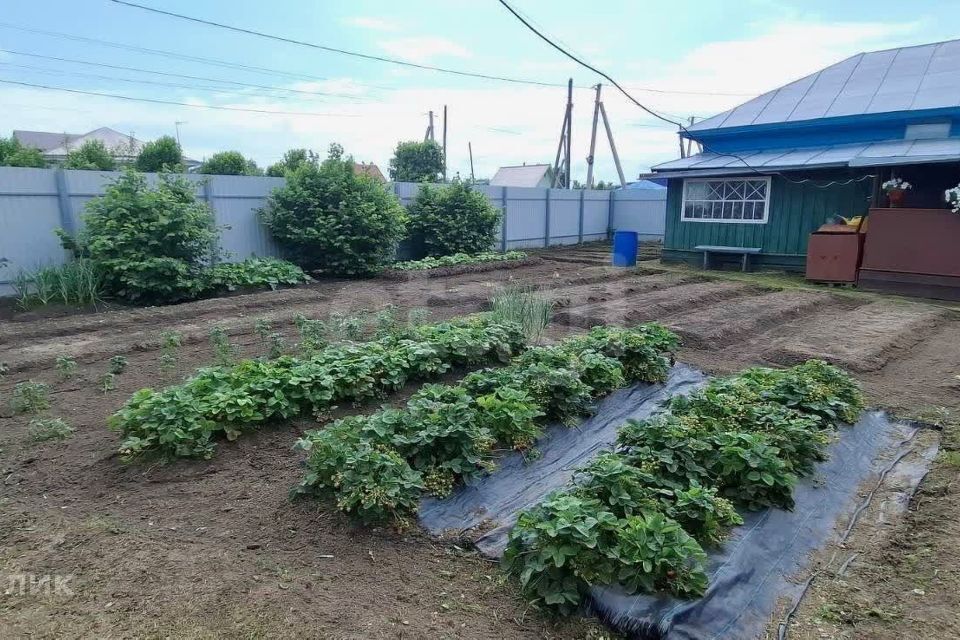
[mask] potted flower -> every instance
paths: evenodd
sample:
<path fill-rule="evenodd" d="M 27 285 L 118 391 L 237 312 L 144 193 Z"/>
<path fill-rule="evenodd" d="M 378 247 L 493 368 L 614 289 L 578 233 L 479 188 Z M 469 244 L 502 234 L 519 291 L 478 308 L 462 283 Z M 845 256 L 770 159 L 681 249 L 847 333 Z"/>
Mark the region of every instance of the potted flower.
<path fill-rule="evenodd" d="M 912 189 L 912 185 L 900 178 L 893 178 L 881 184 L 881 187 L 888 197 L 891 207 L 901 207 L 903 203 L 904 197 L 907 190 Z"/>
<path fill-rule="evenodd" d="M 952 213 L 960 213 L 960 183 L 957 186 L 947 190 L 944 192 L 945 200 L 952 208 Z"/>

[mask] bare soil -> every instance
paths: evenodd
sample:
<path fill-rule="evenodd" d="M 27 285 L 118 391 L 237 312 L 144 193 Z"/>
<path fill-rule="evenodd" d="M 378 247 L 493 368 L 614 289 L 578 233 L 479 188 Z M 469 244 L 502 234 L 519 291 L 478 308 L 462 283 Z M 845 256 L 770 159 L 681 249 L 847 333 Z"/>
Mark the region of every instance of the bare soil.
<path fill-rule="evenodd" d="M 295 342 L 294 317 L 378 311 L 390 303 L 403 311 L 425 306 L 436 319 L 479 310 L 497 288 L 511 284 L 547 288 L 558 307 L 550 335 L 556 337 L 596 324 L 662 320 L 687 339 L 679 359 L 714 373 L 729 373 L 751 365 L 789 363 L 814 355 L 853 368 L 873 404 L 904 415 L 933 414 L 936 406 L 959 411 L 960 324 L 955 311 L 919 302 L 904 304 L 876 296 L 846 296 L 823 290 L 769 288 L 762 279 L 735 282 L 701 273 L 656 273 L 656 262 L 635 270 L 617 270 L 598 264 L 601 251 L 554 251 L 520 267 L 412 280 L 327 281 L 300 288 L 149 309 L 123 309 L 46 319 L 18 316 L 0 323 L 0 357 L 12 370 L 0 383 L 0 594 L 21 577 L 66 576 L 70 594 L 42 588 L 0 595 L 0 637 L 301 638 L 598 638 L 608 633 L 593 620 L 552 621 L 527 607 L 497 568 L 468 550 L 432 541 L 413 530 L 404 533 L 355 527 L 327 503 L 288 500 L 287 492 L 300 478 L 302 456 L 291 447 L 310 421 L 278 425 L 221 445 L 214 460 L 157 466 L 121 464 L 114 455 L 119 438 L 105 427 L 106 420 L 137 388 L 170 384 L 214 359 L 206 337 L 213 326 L 225 327 L 241 353 L 258 356 L 265 350 L 254 330 L 256 320 L 266 319 Z M 816 581 L 790 629 L 790 637 L 958 637 L 960 505 L 955 484 L 960 455 L 951 453 L 957 438 L 945 411 L 945 449 L 906 515 L 862 519 L 847 546 L 862 551 L 841 578 L 829 574 Z M 28 436 L 28 417 L 12 415 L 7 406 L 14 384 L 31 378 L 53 386 L 51 415 L 65 418 L 76 430 L 70 439 L 36 444 Z M 185 335 L 175 373 L 160 372 L 160 334 L 169 329 Z M 115 390 L 103 393 L 97 385 L 110 357 L 119 353 L 130 361 Z M 61 381 L 52 365 L 59 355 L 70 355 L 82 363 L 77 376 Z M 338 414 L 376 409 L 339 407 Z"/>

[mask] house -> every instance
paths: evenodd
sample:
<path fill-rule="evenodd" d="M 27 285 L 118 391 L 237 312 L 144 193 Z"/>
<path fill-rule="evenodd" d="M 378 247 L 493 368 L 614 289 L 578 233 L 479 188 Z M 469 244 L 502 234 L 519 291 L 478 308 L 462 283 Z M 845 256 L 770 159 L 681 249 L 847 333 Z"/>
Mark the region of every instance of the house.
<path fill-rule="evenodd" d="M 372 163 L 358 163 L 354 162 L 354 173 L 357 175 L 366 175 L 381 183 L 386 183 L 387 181 L 384 175 L 376 164 Z"/>
<path fill-rule="evenodd" d="M 698 245 L 760 249 L 753 261 L 761 266 L 792 270 L 804 269 L 809 235 L 834 216 L 849 218 L 867 213 L 868 209 L 891 206 L 880 185 L 895 176 L 915 185 L 906 195 L 905 207 L 944 209 L 944 190 L 960 183 L 960 40 L 858 54 L 689 127 L 680 135 L 702 144 L 703 152 L 653 167 L 655 176 L 668 179 L 667 210 L 663 259 L 698 262 L 703 258 Z M 740 256 L 730 255 L 719 260 L 739 261 Z"/>
<path fill-rule="evenodd" d="M 493 186 L 518 187 L 553 187 L 554 173 L 552 166 L 547 164 L 524 164 L 517 166 L 505 166 L 499 168 L 489 184 Z"/>
<path fill-rule="evenodd" d="M 102 127 L 84 134 L 13 130 L 13 137 L 26 146 L 38 149 L 46 161 L 57 164 L 64 161 L 71 150 L 77 149 L 86 142 L 92 140 L 100 141 L 121 163 L 134 161 L 145 143 L 129 134 L 125 134 L 108 127 Z M 188 171 L 200 165 L 199 161 L 185 158 L 184 161 Z"/>

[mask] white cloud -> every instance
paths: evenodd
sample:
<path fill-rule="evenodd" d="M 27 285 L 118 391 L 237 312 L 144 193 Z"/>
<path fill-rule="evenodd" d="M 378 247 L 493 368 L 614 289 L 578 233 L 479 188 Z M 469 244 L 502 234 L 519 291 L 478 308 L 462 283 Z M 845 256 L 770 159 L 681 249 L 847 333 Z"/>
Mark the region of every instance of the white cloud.
<path fill-rule="evenodd" d="M 448 57 L 463 58 L 471 57 L 470 51 L 454 41 L 438 36 L 420 36 L 387 40 L 380 43 L 382 49 L 393 56 L 417 63 L 426 63 L 438 58 Z"/>
<path fill-rule="evenodd" d="M 400 27 L 394 23 L 381 18 L 365 16 L 357 16 L 353 17 L 349 17 L 343 20 L 343 23 L 360 28 L 374 31 L 391 32 L 398 31 Z"/>

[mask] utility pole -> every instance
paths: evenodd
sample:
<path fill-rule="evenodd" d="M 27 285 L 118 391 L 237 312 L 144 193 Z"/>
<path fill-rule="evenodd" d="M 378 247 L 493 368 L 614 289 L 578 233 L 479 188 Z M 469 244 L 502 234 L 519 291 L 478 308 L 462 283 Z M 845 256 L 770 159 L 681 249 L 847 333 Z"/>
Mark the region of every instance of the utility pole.
<path fill-rule="evenodd" d="M 553 167 L 554 173 L 553 187 L 557 187 L 570 188 L 570 163 L 571 153 L 570 144 L 572 128 L 572 110 L 573 106 L 572 99 L 572 77 L 568 82 L 568 92 L 567 101 L 563 123 L 561 127 L 561 134 Z"/>
<path fill-rule="evenodd" d="M 470 168 L 471 184 L 475 184 L 475 179 L 473 159 L 472 150 L 472 143 L 468 141 L 468 148 L 470 164 Z"/>
<path fill-rule="evenodd" d="M 175 121 L 176 137 L 178 145 L 182 148 L 180 136 L 180 125 L 188 123 L 185 121 Z"/>
<path fill-rule="evenodd" d="M 587 163 L 588 167 L 587 171 L 586 188 L 593 189 L 593 173 L 597 128 L 600 109 L 600 97 L 602 84 L 597 83 L 596 88 L 595 102 L 592 125 L 589 154 L 587 157 Z"/>
<path fill-rule="evenodd" d="M 443 129 L 442 136 L 443 158 L 443 182 L 447 183 L 447 105 L 444 105 L 443 110 Z"/>
<path fill-rule="evenodd" d="M 434 113 L 431 109 L 428 114 L 429 116 L 428 127 L 427 127 L 424 139 L 425 142 L 434 140 L 434 136 L 433 117 Z"/>
<path fill-rule="evenodd" d="M 615 144 L 610 124 L 603 103 L 599 102 L 599 107 L 607 135 L 613 157 L 620 181 L 621 187 L 625 187 L 626 183 L 619 157 Z"/>

